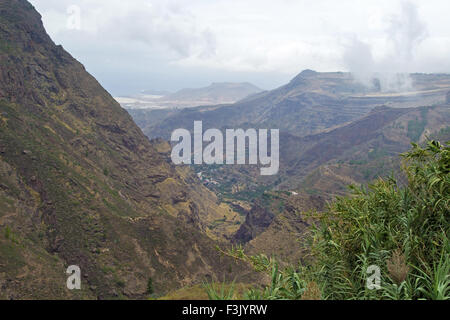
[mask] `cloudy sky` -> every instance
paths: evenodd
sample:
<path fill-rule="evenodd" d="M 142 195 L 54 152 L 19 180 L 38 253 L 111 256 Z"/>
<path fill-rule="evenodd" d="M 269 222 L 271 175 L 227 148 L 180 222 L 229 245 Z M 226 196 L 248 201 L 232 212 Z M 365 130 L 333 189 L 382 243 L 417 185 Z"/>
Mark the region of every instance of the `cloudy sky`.
<path fill-rule="evenodd" d="M 30 0 L 42 15 L 45 27 L 55 42 L 62 45 L 76 58 L 114 95 L 132 94 L 144 89 L 173 91 L 186 87 L 198 87 L 221 81 L 251 82 L 265 89 L 271 89 L 287 82 L 304 68 L 320 71 L 351 71 L 363 78 L 374 72 L 450 72 L 450 19 L 450 0 L 417 0 L 413 1 L 367 0 L 163 0 Z"/>

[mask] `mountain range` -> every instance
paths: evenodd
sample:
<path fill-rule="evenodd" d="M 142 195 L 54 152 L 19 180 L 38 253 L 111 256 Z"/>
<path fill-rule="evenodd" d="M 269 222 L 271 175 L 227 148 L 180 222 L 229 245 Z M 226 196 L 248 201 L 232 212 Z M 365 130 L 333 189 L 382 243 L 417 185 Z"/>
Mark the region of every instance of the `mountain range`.
<path fill-rule="evenodd" d="M 156 137 L 170 138 L 170 133 L 177 128 L 191 128 L 194 120 L 202 120 L 205 128 L 276 128 L 283 132 L 298 136 L 303 136 L 315 134 L 332 129 L 358 119 L 368 114 L 374 108 L 378 106 L 385 106 L 394 108 L 426 106 L 444 102 L 447 93 L 450 89 L 450 75 L 442 74 L 414 74 L 408 75 L 412 84 L 410 90 L 398 92 L 378 90 L 372 87 L 367 87 L 362 84 L 349 73 L 337 72 L 322 73 L 309 70 L 305 70 L 292 79 L 289 83 L 274 90 L 262 92 L 232 104 L 220 106 L 203 106 L 173 111 L 161 111 L 143 110 L 132 114 L 147 136 L 151 138 Z"/>
<path fill-rule="evenodd" d="M 124 103 L 125 107 L 143 107 L 146 103 L 159 109 L 125 109 L 61 46 L 55 44 L 46 33 L 39 14 L 27 0 L 0 1 L 0 299 L 143 299 L 159 297 L 212 280 L 235 281 L 245 285 L 266 283 L 267 279 L 244 263 L 223 255 L 217 249 L 241 244 L 248 253 L 273 255 L 285 262 L 296 262 L 306 257 L 298 245 L 314 221 L 304 213 L 314 210 L 323 211 L 331 199 L 347 194 L 349 184 L 366 185 L 379 177 L 395 176 L 402 182 L 399 154 L 407 150 L 411 142 L 422 143 L 428 138 L 450 141 L 450 74 L 405 74 L 409 86 L 384 88 L 376 77 L 369 86 L 362 83 L 350 73 L 304 70 L 285 85 L 270 91 L 263 91 L 248 83 L 215 83 L 204 89 L 186 89 L 160 97 L 144 93 Z M 174 128 L 192 129 L 194 121 L 202 120 L 204 128 L 255 128 L 280 130 L 280 170 L 276 176 L 260 176 L 258 166 L 240 165 L 174 166 L 170 158 L 171 147 L 168 140 Z M 72 265 L 81 267 L 82 290 L 68 290 L 66 269 Z"/>
<path fill-rule="evenodd" d="M 323 208 L 327 201 L 348 193 L 348 184 L 365 185 L 377 178 L 398 175 L 400 167 L 399 154 L 408 150 L 412 141 L 420 143 L 431 137 L 444 141 L 450 140 L 450 74 L 407 74 L 411 85 L 408 89 L 386 91 L 377 86 L 367 86 L 362 84 L 349 73 L 338 72 L 326 73 L 305 70 L 292 79 L 289 83 L 279 88 L 252 96 L 230 105 L 208 106 L 172 111 L 161 111 L 140 110 L 132 115 L 148 137 L 162 137 L 169 140 L 171 131 L 177 128 L 192 130 L 194 121 L 202 120 L 204 130 L 211 128 L 225 129 L 230 128 L 276 128 L 280 130 L 280 172 L 275 176 L 261 177 L 257 167 L 248 165 L 234 166 L 221 165 L 217 166 L 202 165 L 193 167 L 197 172 L 201 172 L 204 184 L 226 202 L 245 215 L 246 219 L 232 239 L 237 242 L 244 243 L 251 252 L 283 255 L 287 260 L 300 257 L 285 248 L 292 248 L 308 222 L 294 214 L 306 210 Z M 289 228 L 295 236 L 290 236 Z"/>
<path fill-rule="evenodd" d="M 124 108 L 133 110 L 138 109 L 166 109 L 195 107 L 201 105 L 216 105 L 233 103 L 262 91 L 261 89 L 249 83 L 236 83 L 224 82 L 222 83 L 213 83 L 207 87 L 199 88 L 186 88 L 173 93 L 169 93 L 160 95 L 141 93 L 140 95 L 128 97 L 116 97 L 116 99 Z"/>

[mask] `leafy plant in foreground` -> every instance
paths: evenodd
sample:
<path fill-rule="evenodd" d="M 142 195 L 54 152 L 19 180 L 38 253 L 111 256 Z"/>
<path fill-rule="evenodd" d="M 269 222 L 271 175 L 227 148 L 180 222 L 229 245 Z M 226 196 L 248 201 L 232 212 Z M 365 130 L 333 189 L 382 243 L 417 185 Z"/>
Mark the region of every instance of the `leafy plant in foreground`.
<path fill-rule="evenodd" d="M 450 299 L 450 247 L 448 239 L 450 223 L 450 148 L 435 141 L 430 141 L 424 148 L 414 143 L 411 150 L 403 155 L 403 169 L 408 179 L 407 185 L 401 187 L 394 178 L 379 179 L 366 188 L 351 186 L 351 195 L 337 198 L 325 212 L 311 214 L 317 222 L 312 228 L 307 246 L 311 256 L 310 262 L 305 266 L 289 267 L 280 271 L 276 260 L 263 255 L 247 256 L 241 247 L 233 248 L 228 255 L 251 264 L 255 270 L 268 273 L 271 277 L 271 283 L 264 287 L 251 289 L 244 294 L 245 299 L 310 299 L 319 297 L 323 299 Z M 371 265 L 377 265 L 381 271 L 381 289 L 371 291 L 366 284 L 367 277 L 366 270 Z M 311 283 L 314 283 L 314 295 L 311 295 Z"/>

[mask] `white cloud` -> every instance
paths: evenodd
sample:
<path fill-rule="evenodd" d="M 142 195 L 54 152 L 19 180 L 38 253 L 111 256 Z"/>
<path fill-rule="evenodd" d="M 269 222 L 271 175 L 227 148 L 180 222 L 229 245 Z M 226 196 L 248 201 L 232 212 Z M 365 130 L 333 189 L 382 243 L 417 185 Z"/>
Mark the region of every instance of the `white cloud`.
<path fill-rule="evenodd" d="M 159 84 L 161 89 L 174 89 L 188 82 L 195 84 L 205 81 L 206 74 L 218 77 L 209 81 L 232 80 L 236 81 L 257 79 L 264 75 L 273 75 L 273 82 L 265 81 L 266 86 L 278 85 L 281 79 L 287 79 L 305 68 L 328 71 L 353 69 L 349 59 L 372 72 L 387 66 L 386 61 L 395 61 L 399 71 L 450 72 L 450 65 L 447 61 L 450 45 L 450 23 L 446 14 L 450 9 L 450 2 L 443 0 L 433 0 L 409 2 L 386 0 L 322 0 L 318 1 L 296 0 L 273 1 L 269 0 L 173 0 L 169 1 L 155 0 L 31 0 L 43 16 L 44 22 L 50 34 L 57 42 L 61 43 L 104 81 L 112 83 L 118 80 L 110 79 L 111 68 L 116 68 L 127 79 L 137 78 L 141 80 L 151 73 L 167 74 L 166 85 Z M 81 8 L 81 30 L 66 30 L 67 8 L 74 3 Z M 355 60 L 363 50 L 371 52 L 360 61 Z M 158 85 L 156 78 L 147 85 Z M 356 50 L 349 55 L 349 49 Z"/>

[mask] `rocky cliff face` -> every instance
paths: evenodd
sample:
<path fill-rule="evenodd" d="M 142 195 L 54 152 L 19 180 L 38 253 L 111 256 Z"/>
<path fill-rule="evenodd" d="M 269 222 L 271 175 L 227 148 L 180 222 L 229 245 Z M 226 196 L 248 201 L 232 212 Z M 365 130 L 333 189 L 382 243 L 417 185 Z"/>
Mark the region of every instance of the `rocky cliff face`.
<path fill-rule="evenodd" d="M 238 230 L 233 237 L 233 242 L 242 244 L 248 242 L 254 238 L 266 229 L 272 222 L 274 218 L 274 214 L 273 213 L 258 205 L 256 205 L 247 213 L 245 222 L 241 226 Z"/>
<path fill-rule="evenodd" d="M 202 217 L 216 210 L 220 212 L 215 196 L 198 184 L 190 171 L 173 167 L 142 133 L 129 116 L 86 70 L 60 46 L 56 46 L 45 32 L 39 15 L 26 0 L 0 1 L 0 298 L 118 298 L 122 297 L 145 298 L 148 279 L 152 278 L 157 293 L 199 281 L 217 274 L 227 274 L 224 268 L 233 261 L 223 262 L 214 249 L 215 243 L 203 233 Z M 82 274 L 82 290 L 69 291 L 66 287 L 66 268 L 70 265 L 80 265 Z"/>

